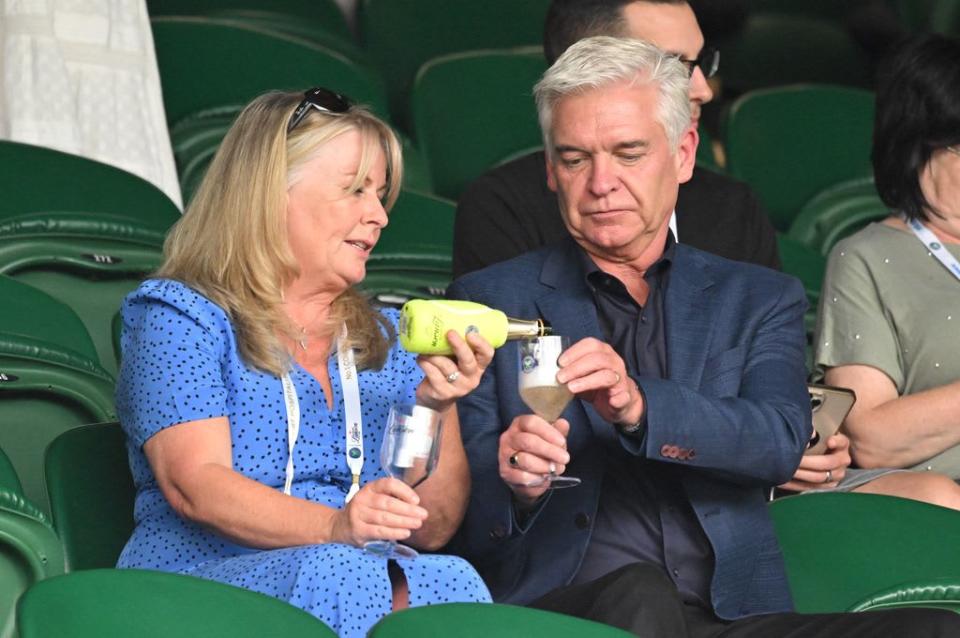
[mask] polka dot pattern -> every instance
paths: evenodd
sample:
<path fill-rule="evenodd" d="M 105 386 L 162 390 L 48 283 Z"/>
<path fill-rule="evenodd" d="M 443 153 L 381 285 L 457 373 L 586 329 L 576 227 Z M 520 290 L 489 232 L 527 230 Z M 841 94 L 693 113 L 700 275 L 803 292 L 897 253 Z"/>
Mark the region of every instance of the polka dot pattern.
<path fill-rule="evenodd" d="M 128 439 L 128 453 L 137 490 L 134 532 L 117 565 L 190 574 L 244 587 L 286 600 L 320 618 L 342 636 L 364 636 L 369 627 L 390 610 L 391 596 L 385 561 L 347 545 L 329 544 L 261 551 L 239 546 L 177 516 L 160 492 L 142 449 L 143 443 L 160 430 L 182 422 L 226 415 L 230 421 L 234 470 L 279 490 L 283 488 L 286 459 L 286 416 L 280 379 L 248 369 L 240 358 L 233 330 L 223 310 L 182 283 L 166 280 L 149 280 L 127 298 L 123 307 L 123 360 L 117 387 L 118 412 Z M 351 480 L 345 456 L 343 400 L 335 354 L 327 362 L 335 408 L 328 410 L 319 382 L 299 366 L 290 373 L 300 399 L 301 427 L 296 447 L 293 495 L 333 507 L 341 507 Z M 424 378 L 413 356 L 395 345 L 382 371 L 362 371 L 359 376 L 363 416 L 365 460 L 361 483 L 384 476 L 377 454 L 390 405 L 399 401 L 413 401 L 415 386 Z M 424 554 L 416 560 L 400 562 L 409 583 L 411 605 L 489 600 L 488 592 L 473 568 L 457 557 Z M 386 309 L 384 313 L 395 326 L 398 312 Z"/>

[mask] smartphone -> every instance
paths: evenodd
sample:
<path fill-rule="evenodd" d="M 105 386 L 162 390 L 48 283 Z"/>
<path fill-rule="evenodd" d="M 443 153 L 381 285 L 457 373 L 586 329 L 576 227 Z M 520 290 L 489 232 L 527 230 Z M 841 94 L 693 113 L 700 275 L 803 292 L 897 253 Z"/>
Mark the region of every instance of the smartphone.
<path fill-rule="evenodd" d="M 827 439 L 838 431 L 843 422 L 856 400 L 856 395 L 852 389 L 819 384 L 807 384 L 813 416 L 814 433 L 804 454 L 821 454 L 825 452 Z"/>

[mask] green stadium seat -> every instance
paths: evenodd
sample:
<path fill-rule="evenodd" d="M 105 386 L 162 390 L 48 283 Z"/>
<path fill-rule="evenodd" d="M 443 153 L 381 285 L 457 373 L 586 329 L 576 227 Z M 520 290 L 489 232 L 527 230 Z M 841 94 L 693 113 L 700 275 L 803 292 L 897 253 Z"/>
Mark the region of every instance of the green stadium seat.
<path fill-rule="evenodd" d="M 331 48 L 357 60 L 362 59 L 363 53 L 354 41 L 344 14 L 334 0 L 282 0 L 266 4 L 258 0 L 148 0 L 147 5 L 150 16 L 188 16 L 211 17 L 239 23 L 300 38 Z"/>
<path fill-rule="evenodd" d="M 802 15 L 758 12 L 750 15 L 741 29 L 717 41 L 721 51 L 721 75 L 726 95 L 737 96 L 752 90 L 796 83 L 819 83 L 865 87 L 871 84 L 869 61 L 866 54 L 843 28 L 832 20 Z"/>
<path fill-rule="evenodd" d="M 117 422 L 84 425 L 60 434 L 46 449 L 44 467 L 53 524 L 63 544 L 67 569 L 71 571 L 115 566 L 118 558 L 134 527 L 133 517 L 135 490 L 129 468 L 124 434 Z"/>
<path fill-rule="evenodd" d="M 826 256 L 837 242 L 861 229 L 871 222 L 881 220 L 889 215 L 889 210 L 876 193 L 872 178 L 862 178 L 844 182 L 824 190 L 803 206 L 791 225 L 787 234 L 793 239 Z"/>
<path fill-rule="evenodd" d="M 782 233 L 777 233 L 777 243 L 783 271 L 798 278 L 803 285 L 809 305 L 804 315 L 804 327 L 807 340 L 806 357 L 807 370 L 812 370 L 813 362 L 813 339 L 815 332 L 818 307 L 826 265 L 826 258 L 815 250 Z"/>
<path fill-rule="evenodd" d="M 452 245 L 455 204 L 451 201 L 424 193 L 404 190 L 391 210 L 388 225 L 382 234 L 367 263 L 367 274 L 361 285 L 362 289 L 381 303 L 388 305 L 399 305 L 411 298 L 437 298 L 442 296 L 452 277 Z"/>
<path fill-rule="evenodd" d="M 357 101 L 368 105 L 381 116 L 387 116 L 387 104 L 382 82 L 376 73 L 336 51 L 299 39 L 229 21 L 198 17 L 156 17 L 151 20 L 167 118 L 171 126 L 188 116 L 214 107 L 245 104 L 258 95 L 271 90 L 291 90 L 302 91 L 314 86 L 323 86 L 342 92 Z"/>
<path fill-rule="evenodd" d="M 71 307 L 83 321 L 87 331 L 93 339 L 100 365 L 113 375 L 116 371 L 116 359 L 112 341 L 111 322 L 124 297 L 161 264 L 163 243 L 168 226 L 167 221 L 158 223 L 91 211 L 45 211 L 25 214 L 0 220 L 0 272 L 43 291 Z"/>
<path fill-rule="evenodd" d="M 771 503 L 770 512 L 785 559 L 787 574 L 797 611 L 803 613 L 839 612 L 847 610 L 887 588 L 914 581 L 925 582 L 940 578 L 960 579 L 960 557 L 952 540 L 960 536 L 960 512 L 912 500 L 880 495 L 852 493 L 811 493 L 778 499 Z"/>
<path fill-rule="evenodd" d="M 390 614 L 379 621 L 368 633 L 368 638 L 399 638 L 454 635 L 458 638 L 599 638 L 627 638 L 634 635 L 614 627 L 570 616 L 530 608 L 501 604 L 465 603 L 449 603 L 407 609 Z"/>
<path fill-rule="evenodd" d="M 797 15 L 812 17 L 818 17 L 837 21 L 844 17 L 849 7 L 850 3 L 844 1 L 830 0 L 747 0 L 745 4 L 747 9 L 752 13 L 771 13 Z"/>
<path fill-rule="evenodd" d="M 766 207 L 776 229 L 786 231 L 803 205 L 823 189 L 842 181 L 872 174 L 870 158 L 874 108 L 873 94 L 856 88 L 821 85 L 796 85 L 751 92 L 733 102 L 725 123 L 724 134 L 728 173 L 749 183 Z"/>
<path fill-rule="evenodd" d="M 179 217 L 179 209 L 162 191 L 149 182 L 115 167 L 83 157 L 38 146 L 0 140 L 0 212 L 0 220 L 25 213 L 58 210 L 92 211 L 129 217 L 134 216 L 153 225 L 167 225 Z"/>
<path fill-rule="evenodd" d="M 932 31 L 938 33 L 960 35 L 960 0 L 895 0 L 896 9 L 902 23 L 910 29 L 916 31 Z"/>
<path fill-rule="evenodd" d="M 42 468 L 44 448 L 60 433 L 80 424 L 114 419 L 113 379 L 97 362 L 96 350 L 82 322 L 70 308 L 43 292 L 9 277 L 0 276 L 0 337 L 0 447 L 8 456 L 21 480 L 25 496 L 46 512 L 47 500 Z"/>
<path fill-rule="evenodd" d="M 0 190 L 4 195 L 0 200 L 0 273 L 16 277 L 46 291 L 74 308 L 95 340 L 101 365 L 111 372 L 115 370 L 108 335 L 109 318 L 119 305 L 119 300 L 143 275 L 157 267 L 163 239 L 168 228 L 181 217 L 178 208 L 155 186 L 129 173 L 89 159 L 36 146 L 0 141 Z"/>
<path fill-rule="evenodd" d="M 1 448 L 0 450 L 0 489 L 16 494 L 23 495 L 23 488 L 15 469 L 6 454 Z"/>
<path fill-rule="evenodd" d="M 479 49 L 502 48 L 541 44 L 544 21 L 549 0 L 485 0 L 481 2 L 470 0 L 363 0 L 359 6 L 358 24 L 361 39 L 371 61 L 379 69 L 386 80 L 394 121 L 407 129 L 412 125 L 408 110 L 409 98 L 418 69 L 430 59 L 449 53 Z M 487 92 L 483 98 L 492 97 Z"/>
<path fill-rule="evenodd" d="M 334 632 L 315 617 L 285 602 L 254 592 L 199 578 L 157 571 L 125 569 L 102 569 L 76 572 L 44 580 L 32 586 L 22 597 L 17 607 L 17 627 L 20 638 L 101 638 L 107 636 L 149 638 L 167 638 L 190 636 L 209 638 L 262 638 L 266 636 L 297 636 L 317 638 L 336 638 Z"/>
<path fill-rule="evenodd" d="M 532 92 L 532 88 L 547 66 L 539 48 L 526 47 L 517 49 L 472 51 L 441 56 L 426 63 L 417 74 L 411 99 L 416 139 L 430 166 L 435 193 L 456 200 L 465 185 L 511 153 L 542 143 Z"/>
<path fill-rule="evenodd" d="M 874 593 L 851 607 L 849 611 L 856 612 L 874 610 L 894 609 L 908 607 L 928 607 L 945 609 L 960 613 L 960 578 L 955 577 L 920 580 L 899 584 Z"/>
<path fill-rule="evenodd" d="M 44 514 L 20 494 L 0 487 L 0 638 L 11 638 L 15 636 L 15 606 L 22 594 L 35 583 L 64 572 L 64 562 L 60 542 Z"/>

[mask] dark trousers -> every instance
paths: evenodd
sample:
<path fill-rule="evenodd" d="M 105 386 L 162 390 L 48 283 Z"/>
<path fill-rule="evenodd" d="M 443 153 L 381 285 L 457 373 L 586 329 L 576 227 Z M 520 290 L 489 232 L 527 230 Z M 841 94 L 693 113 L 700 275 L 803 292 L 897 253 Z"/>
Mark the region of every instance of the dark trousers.
<path fill-rule="evenodd" d="M 960 614 L 945 610 L 914 608 L 871 612 L 815 614 L 781 613 L 749 617 L 733 621 L 720 620 L 711 610 L 682 601 L 674 584 L 661 568 L 650 564 L 639 563 L 623 567 L 594 581 L 557 589 L 534 602 L 530 606 L 596 621 L 623 629 L 645 638 L 796 638 L 951 637 L 960 637 Z"/>

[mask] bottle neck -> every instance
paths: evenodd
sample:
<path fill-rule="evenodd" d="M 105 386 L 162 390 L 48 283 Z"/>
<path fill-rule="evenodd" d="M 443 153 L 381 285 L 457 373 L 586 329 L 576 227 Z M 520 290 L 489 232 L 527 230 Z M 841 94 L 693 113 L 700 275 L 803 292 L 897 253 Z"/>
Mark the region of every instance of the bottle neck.
<path fill-rule="evenodd" d="M 550 334 L 550 329 L 544 323 L 542 319 L 530 320 L 523 320 L 508 318 L 507 335 L 508 340 L 514 339 L 544 336 Z"/>

